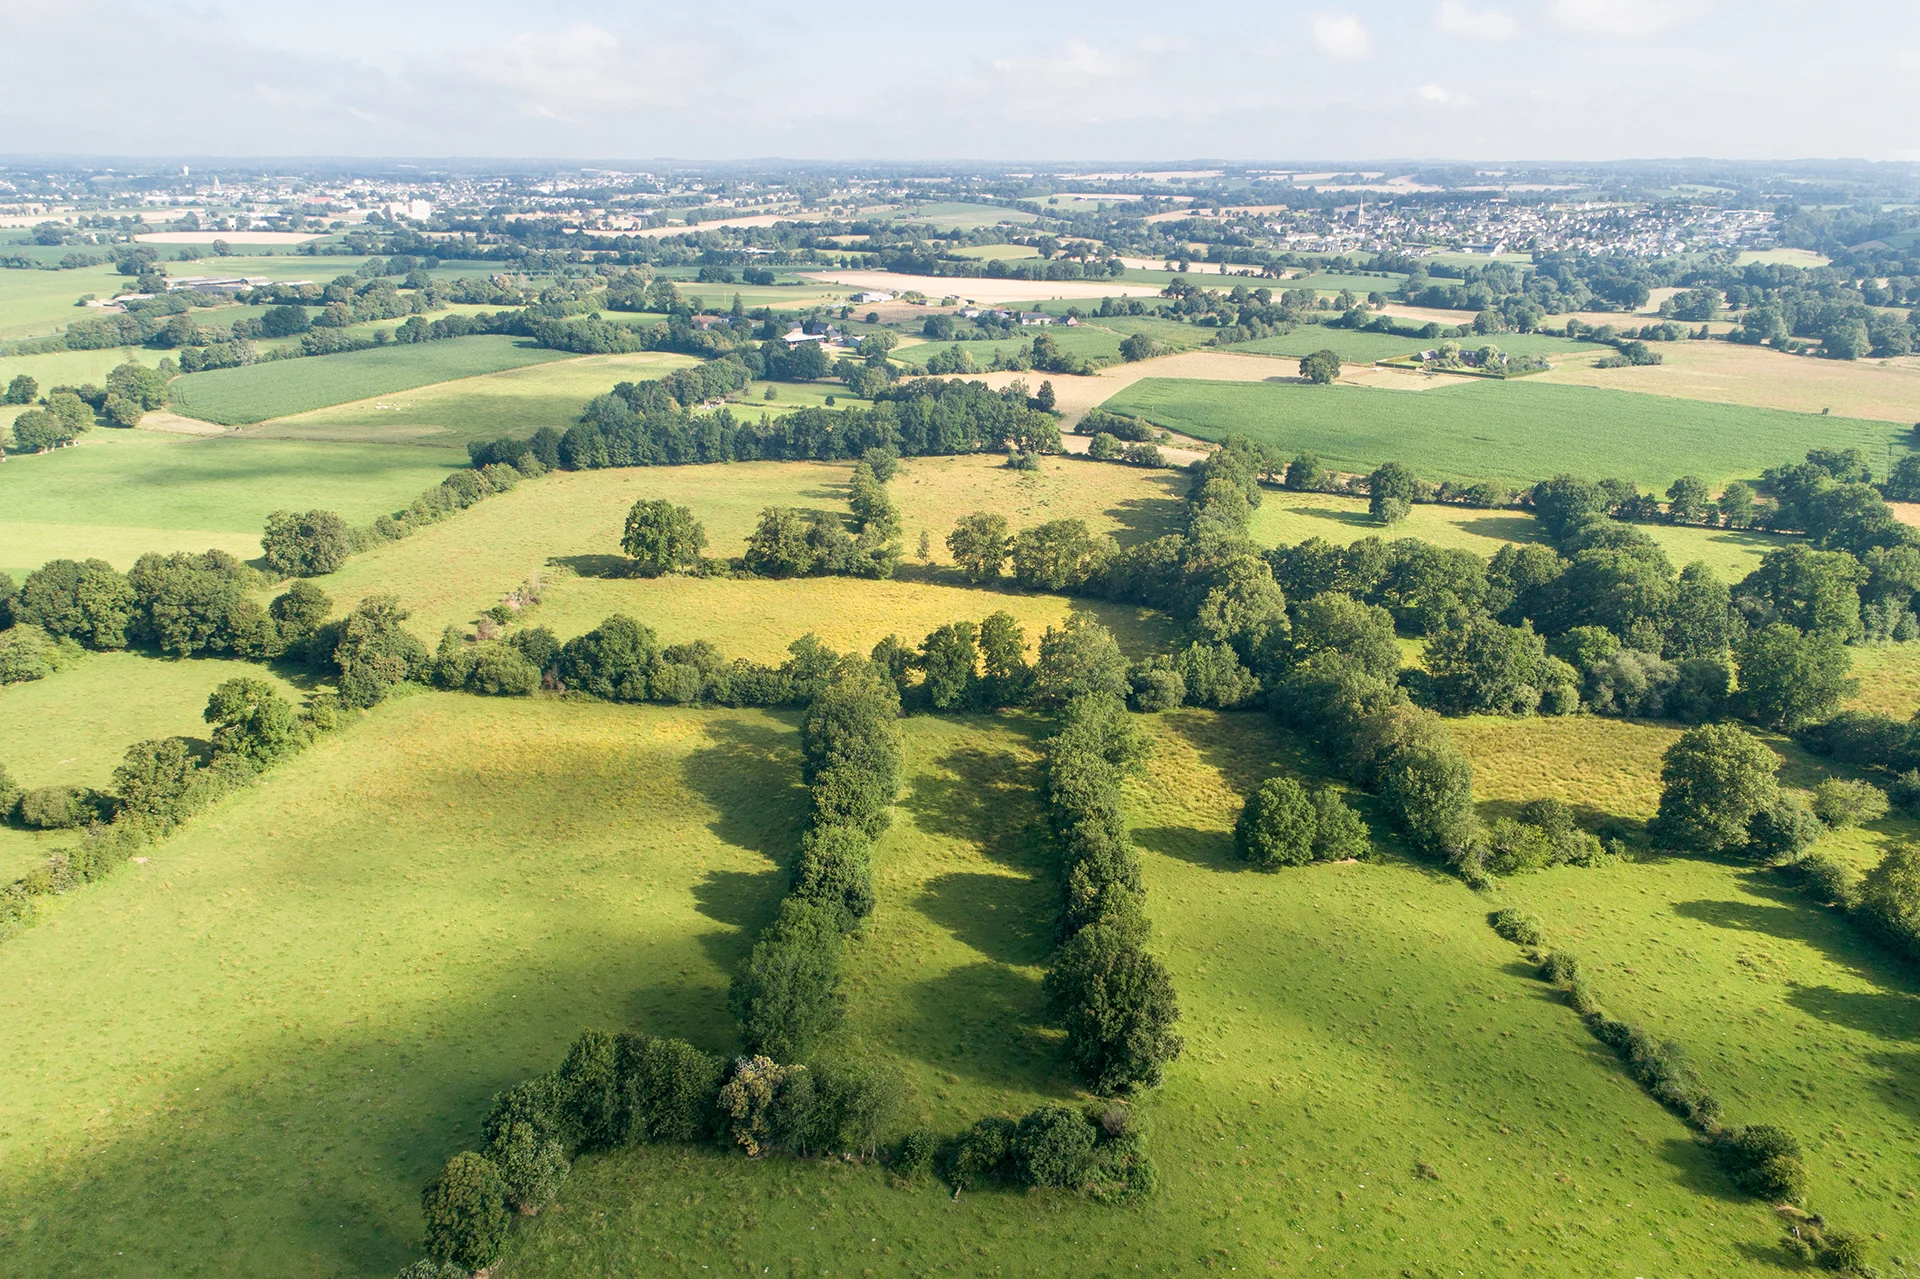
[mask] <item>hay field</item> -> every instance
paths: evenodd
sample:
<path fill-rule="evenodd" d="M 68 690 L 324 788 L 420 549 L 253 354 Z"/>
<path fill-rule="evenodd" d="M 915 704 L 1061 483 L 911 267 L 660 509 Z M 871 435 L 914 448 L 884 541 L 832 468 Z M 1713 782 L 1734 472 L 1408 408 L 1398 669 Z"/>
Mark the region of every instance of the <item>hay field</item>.
<path fill-rule="evenodd" d="M 691 357 L 661 352 L 564 358 L 382 394 L 350 403 L 269 420 L 245 430 L 249 437 L 415 443 L 457 448 L 474 439 L 490 439 L 509 434 L 525 437 L 544 425 L 563 432 L 576 421 L 587 399 L 609 391 L 619 381 L 658 378 L 670 370 L 698 363 Z"/>
<path fill-rule="evenodd" d="M 226 425 L 250 424 L 343 403 L 512 368 L 566 358 L 566 353 L 535 347 L 526 339 L 487 335 L 424 343 L 395 345 L 333 355 L 293 359 L 184 375 L 170 385 L 174 406 L 189 416 Z"/>
<path fill-rule="evenodd" d="M 1513 988 L 1511 949 L 1484 926 L 1484 904 L 1458 885 L 1398 860 L 1257 876 L 1232 862 L 1229 829 L 1243 790 L 1273 772 L 1307 767 L 1261 716 L 1185 713 L 1152 718 L 1152 776 L 1129 790 L 1156 934 L 1182 1002 L 1188 1047 L 1161 1089 L 1140 1104 L 1161 1178 L 1155 1198 L 1119 1211 L 1056 1195 L 895 1187 L 869 1168 L 734 1160 L 700 1151 L 652 1150 L 593 1157 L 579 1162 L 558 1205 L 519 1230 L 494 1275 L 504 1279 L 584 1274 L 839 1273 L 1062 1273 L 1330 1272 L 1362 1275 L 1772 1272 L 1763 1256 L 1776 1230 L 1763 1208 L 1699 1192 L 1715 1175 L 1680 1127 L 1596 1052 L 1564 1010 Z M 1036 846 L 1031 728 L 1019 720 L 908 720 L 907 779 L 895 827 L 875 853 L 880 906 L 856 953 L 851 1050 L 896 1061 L 908 1077 L 910 1112 L 941 1129 L 1069 1093 L 1051 1064 L 1034 969 L 1047 944 L 1053 906 L 1045 848 Z M 1414 1174 L 1424 1160 L 1440 1180 Z"/>
<path fill-rule="evenodd" d="M 390 1275 L 419 1252 L 419 1188 L 451 1151 L 471 1143 L 489 1095 L 551 1063 L 583 1025 L 643 1025 L 724 1051 L 734 1044 L 723 995 L 730 970 L 779 902 L 803 807 L 788 717 L 422 695 L 389 705 L 317 746 L 0 948 L 0 1073 L 0 1196 L 9 1226 L 4 1267 L 11 1276 Z"/>
<path fill-rule="evenodd" d="M 1495 478 L 1524 484 L 1565 470 L 1594 476 L 1621 475 L 1661 491 L 1680 474 L 1695 473 L 1710 484 L 1757 475 L 1765 467 L 1798 458 L 1813 446 L 1859 446 L 1880 458 L 1896 434 L 1888 423 L 1541 383 L 1462 380 L 1414 396 L 1361 387 L 1264 386 L 1156 378 L 1136 383 L 1107 402 L 1108 409 L 1146 417 L 1156 424 L 1209 440 L 1239 432 L 1288 451 L 1312 449 L 1330 466 L 1359 471 L 1396 459 L 1429 478 Z"/>
<path fill-rule="evenodd" d="M 405 504 L 466 460 L 450 453 L 369 445 L 193 437 L 155 432 L 95 429 L 74 447 L 44 455 L 11 458 L 0 470 L 0 570 L 19 576 L 52 558 L 102 557 L 124 571 L 144 551 L 204 550 L 213 545 L 250 558 L 259 554 L 258 533 L 274 509 L 328 508 L 359 524 Z"/>
<path fill-rule="evenodd" d="M 1920 362 L 1913 359 L 1845 361 L 1799 356 L 1726 342 L 1659 343 L 1663 364 L 1606 370 L 1593 368 L 1591 360 L 1569 359 L 1537 377 L 1542 382 L 1601 387 L 1718 403 L 1762 407 L 1817 415 L 1829 410 L 1836 416 L 1883 420 L 1906 425 L 1920 422 Z M 1884 448 L 1876 464 L 1884 469 Z"/>

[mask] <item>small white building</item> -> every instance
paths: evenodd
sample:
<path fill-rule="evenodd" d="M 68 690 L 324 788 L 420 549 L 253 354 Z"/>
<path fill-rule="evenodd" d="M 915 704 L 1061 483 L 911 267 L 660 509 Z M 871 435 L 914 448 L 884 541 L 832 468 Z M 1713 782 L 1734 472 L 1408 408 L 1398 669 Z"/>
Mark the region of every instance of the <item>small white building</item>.
<path fill-rule="evenodd" d="M 895 295 L 879 291 L 865 291 L 851 295 L 849 301 L 854 304 L 876 304 L 890 302 L 894 300 Z"/>
<path fill-rule="evenodd" d="M 1020 325 L 1024 327 L 1039 326 L 1050 326 L 1057 322 L 1057 318 L 1049 313 L 1036 311 L 1020 312 L 1018 317 Z"/>

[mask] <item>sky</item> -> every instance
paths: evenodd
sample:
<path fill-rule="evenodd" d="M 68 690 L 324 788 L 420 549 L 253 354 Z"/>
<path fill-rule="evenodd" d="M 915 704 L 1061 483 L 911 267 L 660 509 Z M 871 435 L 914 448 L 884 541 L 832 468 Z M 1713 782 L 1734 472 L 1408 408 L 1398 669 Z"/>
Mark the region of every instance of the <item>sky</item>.
<path fill-rule="evenodd" d="M 330 0 L 293 6 L 270 0 L 0 0 L 0 152 L 142 156 L 276 156 L 1068 161 L 1441 159 L 1494 160 L 1683 157 L 1920 159 L 1912 86 L 1920 80 L 1920 33 L 1912 0 L 1390 0 L 1174 5 L 1136 2 L 839 4 L 448 0 Z"/>

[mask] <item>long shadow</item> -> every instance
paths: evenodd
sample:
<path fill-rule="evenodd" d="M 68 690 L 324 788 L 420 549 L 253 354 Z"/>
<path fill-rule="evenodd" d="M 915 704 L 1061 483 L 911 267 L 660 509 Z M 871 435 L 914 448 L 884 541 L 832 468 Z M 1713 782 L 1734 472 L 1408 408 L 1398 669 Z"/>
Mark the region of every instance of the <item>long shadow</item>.
<path fill-rule="evenodd" d="M 1130 832 L 1134 843 L 1144 849 L 1207 869 L 1224 872 L 1246 871 L 1247 867 L 1234 854 L 1232 836 L 1225 832 L 1200 830 L 1188 827 L 1136 827 Z"/>
<path fill-rule="evenodd" d="M 1808 1016 L 1863 1032 L 1884 1040 L 1909 1043 L 1920 1042 L 1920 999 L 1901 992 L 1876 993 L 1839 990 L 1830 986 L 1796 986 L 1787 996 L 1788 1003 Z"/>
<path fill-rule="evenodd" d="M 1045 887 L 992 874 L 956 872 L 931 879 L 913 902 L 914 908 L 972 949 L 996 963 L 1029 967 L 1044 962 L 1052 946 L 1052 932 L 1044 907 L 1035 898 Z"/>
<path fill-rule="evenodd" d="M 1513 542 L 1530 543 L 1546 541 L 1536 518 L 1524 515 L 1486 515 L 1460 521 L 1457 525 L 1462 531 L 1489 538 Z"/>
<path fill-rule="evenodd" d="M 1058 1048 L 1058 1034 L 1043 1027 L 1044 1000 L 1039 979 L 999 963 L 979 962 L 916 985 L 908 993 L 913 1019 L 899 1046 L 938 1071 L 962 1073 L 995 1087 L 1059 1094 L 1068 1089 Z"/>
<path fill-rule="evenodd" d="M 1920 1053 L 1886 1052 L 1865 1057 L 1866 1062 L 1886 1072 L 1884 1077 L 1874 1081 L 1874 1087 L 1888 1108 L 1903 1115 L 1911 1122 L 1920 1122 Z"/>
<path fill-rule="evenodd" d="M 692 891 L 697 912 L 729 928 L 702 932 L 697 939 L 710 961 L 721 970 L 732 971 L 745 959 L 761 931 L 773 920 L 788 889 L 788 877 L 784 871 L 772 869 L 763 872 L 711 871 Z"/>
<path fill-rule="evenodd" d="M 605 579 L 619 579 L 631 576 L 631 561 L 626 556 L 594 553 L 551 557 L 547 563 L 571 570 L 580 577 Z"/>
<path fill-rule="evenodd" d="M 1008 752 L 961 747 L 934 762 L 933 767 L 916 775 L 899 802 L 922 831 L 976 844 L 989 859 L 1012 868 L 1034 873 L 1045 867 L 1042 818 L 1034 798 L 1037 781 L 1032 768 Z"/>
<path fill-rule="evenodd" d="M 806 815 L 806 791 L 800 779 L 798 741 L 789 728 L 770 725 L 761 720 L 716 713 L 703 722 L 711 744 L 689 754 L 682 771 L 686 787 L 702 796 L 716 815 L 707 826 L 723 842 L 764 855 L 785 866 L 797 850 Z M 796 718 L 790 714 L 780 717 L 787 724 Z"/>

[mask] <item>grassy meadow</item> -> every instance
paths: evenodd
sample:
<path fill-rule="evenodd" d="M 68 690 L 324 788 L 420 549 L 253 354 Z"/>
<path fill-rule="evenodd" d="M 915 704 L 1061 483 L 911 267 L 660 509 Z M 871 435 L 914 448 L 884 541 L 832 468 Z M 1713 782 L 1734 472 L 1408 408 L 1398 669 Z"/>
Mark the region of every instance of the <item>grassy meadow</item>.
<path fill-rule="evenodd" d="M 173 405 L 183 414 L 225 425 L 243 425 L 443 382 L 564 358 L 566 353 L 535 347 L 526 339 L 486 335 L 424 343 L 400 344 L 322 357 L 294 359 L 184 375 L 170 385 Z"/>
<path fill-rule="evenodd" d="M 1533 382 L 1469 380 L 1412 393 L 1357 387 L 1215 382 L 1150 378 L 1129 386 L 1105 403 L 1110 410 L 1141 416 L 1163 427 L 1208 440 L 1239 433 L 1289 451 L 1313 450 L 1331 467 L 1364 472 L 1390 459 L 1402 462 L 1426 478 L 1492 478 L 1525 483 L 1565 471 L 1594 476 L 1622 475 L 1661 492 L 1679 475 L 1693 473 L 1712 484 L 1756 476 L 1765 467 L 1798 458 L 1814 446 L 1857 447 L 1881 458 L 1898 433 L 1888 423 Z"/>
<path fill-rule="evenodd" d="M 358 523 L 403 505 L 465 461 L 464 455 L 383 446 L 180 436 L 155 432 L 97 429 L 82 437 L 76 447 L 42 455 L 11 458 L 0 470 L 0 569 L 18 577 L 52 558 L 101 557 L 124 571 L 143 552 L 221 548 L 248 559 L 259 554 L 258 536 L 267 515 L 277 509 L 328 508 Z"/>

